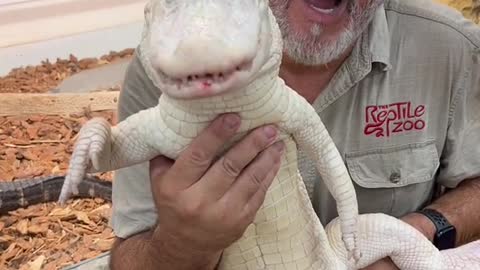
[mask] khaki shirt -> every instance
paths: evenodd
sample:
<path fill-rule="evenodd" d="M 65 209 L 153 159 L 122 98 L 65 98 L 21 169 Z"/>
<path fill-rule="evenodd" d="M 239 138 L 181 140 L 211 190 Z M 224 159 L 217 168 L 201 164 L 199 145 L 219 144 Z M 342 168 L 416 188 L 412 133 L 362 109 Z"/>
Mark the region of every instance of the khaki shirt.
<path fill-rule="evenodd" d="M 316 100 L 313 105 L 323 120 L 344 159 L 356 187 L 360 212 L 382 212 L 398 217 L 425 206 L 432 200 L 437 184 L 452 188 L 465 179 L 480 176 L 480 28 L 462 17 L 460 13 L 419 0 L 387 0 L 357 43 L 352 54 L 338 71 L 328 86 Z M 117 236 L 126 237 L 154 226 L 157 218 L 149 183 L 148 163 L 116 171 L 113 188 L 113 212 L 111 223 Z M 119 119 L 123 120 L 129 115 L 157 104 L 160 92 L 147 77 L 138 59 L 134 58 L 127 72 L 119 103 Z M 337 215 L 335 203 L 310 160 L 300 152 L 299 167 L 310 194 L 315 209 L 322 223 L 326 224 Z"/>

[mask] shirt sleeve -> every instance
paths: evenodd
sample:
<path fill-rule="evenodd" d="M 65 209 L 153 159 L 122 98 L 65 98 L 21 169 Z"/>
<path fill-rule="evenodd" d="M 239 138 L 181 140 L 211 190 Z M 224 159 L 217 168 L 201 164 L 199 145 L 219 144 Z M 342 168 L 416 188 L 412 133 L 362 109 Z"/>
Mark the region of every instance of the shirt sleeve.
<path fill-rule="evenodd" d="M 132 235 L 149 229 L 155 225 L 157 219 L 157 215 L 150 187 L 149 172 L 149 163 L 145 162 L 137 165 L 117 170 L 114 174 L 112 197 L 112 213 L 110 223 L 116 236 L 122 238 L 126 238 Z M 153 84 L 146 74 L 141 63 L 136 54 L 134 54 L 133 58 L 126 71 L 123 85 L 120 93 L 118 109 L 118 121 L 122 121 L 129 116 L 141 110 L 156 106 L 161 93 Z"/>
<path fill-rule="evenodd" d="M 450 110 L 450 120 L 444 149 L 441 159 L 441 164 L 438 181 L 442 185 L 449 188 L 454 188 L 464 180 L 473 178 L 480 177 L 480 42 L 464 50 L 463 62 L 461 76 L 463 82 L 454 94 L 452 98 L 452 104 Z M 480 27 L 475 26 L 474 32 L 479 40 L 480 35 Z"/>

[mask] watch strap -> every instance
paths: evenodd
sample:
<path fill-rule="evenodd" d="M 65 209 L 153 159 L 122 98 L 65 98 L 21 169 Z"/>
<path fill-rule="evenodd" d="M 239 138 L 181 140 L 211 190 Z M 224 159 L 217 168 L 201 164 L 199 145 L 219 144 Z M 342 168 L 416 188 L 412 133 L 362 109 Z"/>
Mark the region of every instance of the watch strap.
<path fill-rule="evenodd" d="M 455 247 L 455 233 L 456 235 L 455 229 L 441 213 L 433 209 L 426 208 L 415 212 L 422 214 L 428 218 L 432 221 L 436 228 L 436 233 L 433 242 L 435 246 L 441 250 Z M 453 234 L 448 237 L 443 237 L 446 233 Z"/>

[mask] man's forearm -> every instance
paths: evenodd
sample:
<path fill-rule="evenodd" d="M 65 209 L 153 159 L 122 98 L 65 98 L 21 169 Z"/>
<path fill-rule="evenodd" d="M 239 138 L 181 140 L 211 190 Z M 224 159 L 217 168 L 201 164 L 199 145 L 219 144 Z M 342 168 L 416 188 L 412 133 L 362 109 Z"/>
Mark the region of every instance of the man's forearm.
<path fill-rule="evenodd" d="M 133 236 L 127 239 L 121 239 L 117 238 L 111 250 L 110 265 L 110 269 L 115 270 L 147 270 L 151 269 L 160 270 L 164 269 L 175 270 L 214 270 L 221 254 L 199 253 L 195 254 L 190 250 L 181 247 L 171 239 L 167 236 L 162 236 L 154 235 L 154 231 L 148 231 Z"/>
<path fill-rule="evenodd" d="M 480 178 L 470 180 L 466 180 L 463 182 L 456 188 L 443 195 L 429 206 L 427 208 L 435 209 L 444 215 L 450 223 L 456 227 L 457 233 L 456 244 L 461 245 L 470 242 L 479 238 L 480 236 Z"/>
<path fill-rule="evenodd" d="M 457 232 L 456 245 L 461 245 L 480 238 L 480 178 L 470 180 L 466 180 L 454 189 L 446 193 L 425 208 L 434 209 L 443 214 L 452 225 L 456 227 Z M 417 228 L 431 240 L 434 238 L 435 228 L 431 221 L 423 215 L 412 213 L 401 219 Z"/>

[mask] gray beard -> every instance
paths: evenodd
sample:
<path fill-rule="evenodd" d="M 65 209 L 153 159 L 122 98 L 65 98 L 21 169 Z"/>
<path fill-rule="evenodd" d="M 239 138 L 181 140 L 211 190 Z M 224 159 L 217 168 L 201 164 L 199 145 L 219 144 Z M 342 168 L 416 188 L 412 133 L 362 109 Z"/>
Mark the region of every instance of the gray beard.
<path fill-rule="evenodd" d="M 341 57 L 353 44 L 369 24 L 378 7 L 383 3 L 383 0 L 371 0 L 365 10 L 360 11 L 356 0 L 343 0 L 348 2 L 348 12 L 349 16 L 346 28 L 343 30 L 335 40 L 322 41 L 322 34 L 325 27 L 320 24 L 314 24 L 308 33 L 300 33 L 292 28 L 289 21 L 287 12 L 289 4 L 291 0 L 269 0 L 272 11 L 276 18 L 283 36 L 284 46 L 284 52 L 295 62 L 305 65 L 325 65 Z"/>

